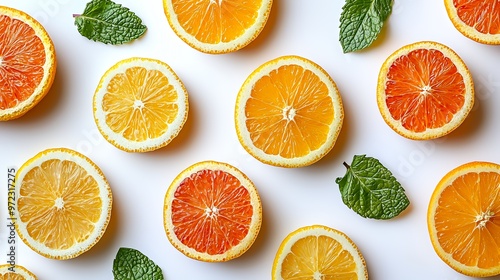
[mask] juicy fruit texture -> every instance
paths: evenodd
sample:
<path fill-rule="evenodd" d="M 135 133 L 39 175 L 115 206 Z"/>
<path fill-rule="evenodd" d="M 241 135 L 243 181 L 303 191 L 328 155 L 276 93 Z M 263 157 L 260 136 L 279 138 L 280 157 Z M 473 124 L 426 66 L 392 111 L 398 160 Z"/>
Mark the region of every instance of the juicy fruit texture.
<path fill-rule="evenodd" d="M 103 75 L 94 95 L 94 118 L 99 130 L 106 140 L 118 148 L 130 152 L 142 152 L 155 150 L 165 146 L 178 135 L 187 119 L 189 106 L 187 91 L 175 72 L 166 64 L 158 60 L 145 58 L 129 58 L 119 62 L 112 67 Z"/>
<path fill-rule="evenodd" d="M 299 167 L 309 165 L 317 161 L 327 154 L 333 147 L 341 129 L 344 114 L 341 97 L 334 82 L 324 69 L 310 60 L 296 56 L 284 56 L 272 60 L 262 65 L 253 72 L 246 80 L 238 93 L 235 110 L 235 122 L 238 138 L 245 150 L 260 161 L 271 165 L 285 167 Z"/>
<path fill-rule="evenodd" d="M 458 127 L 465 119 L 473 106 L 474 98 L 474 90 L 472 78 L 465 64 L 458 55 L 449 48 L 436 42 L 417 42 L 401 48 L 388 57 L 382 66 L 379 74 L 377 92 L 377 101 L 380 112 L 386 123 L 399 134 L 410 139 L 423 140 L 436 138 L 446 135 Z"/>
<path fill-rule="evenodd" d="M 262 215 L 262 208 L 260 199 L 255 187 L 248 177 L 234 167 L 225 163 L 210 161 L 203 161 L 195 164 L 182 171 L 174 180 L 167 191 L 165 198 L 164 215 L 164 224 L 167 236 L 172 245 L 188 257 L 202 261 L 213 262 L 226 261 L 238 257 L 248 250 L 255 240 L 261 227 Z"/>
<path fill-rule="evenodd" d="M 48 258 L 59 259 L 68 259 L 76 257 L 90 249 L 102 236 L 110 220 L 112 201 L 112 194 L 108 183 L 99 168 L 88 158 L 72 150 L 61 148 L 59 149 L 49 149 L 41 152 L 29 160 L 18 170 L 15 180 L 16 184 L 15 193 L 17 200 L 13 218 L 17 221 L 16 229 L 20 237 L 31 249 Z"/>
<path fill-rule="evenodd" d="M 54 80 L 56 68 L 56 59 L 54 46 L 48 34 L 41 24 L 24 12 L 8 7 L 0 6 L 0 121 L 4 121 L 14 119 L 23 115 L 36 105 L 48 92 Z"/>
<path fill-rule="evenodd" d="M 205 1 L 191 0 L 164 0 L 163 3 L 166 16 L 170 25 L 176 34 L 186 43 L 195 49 L 207 53 L 226 53 L 238 50 L 246 46 L 257 37 L 264 27 L 268 19 L 272 4 L 272 0 L 209 0 Z"/>
<path fill-rule="evenodd" d="M 281 244 L 275 257 L 272 269 L 272 280 L 281 280 L 308 279 L 312 280 L 327 279 L 350 279 L 354 280 L 363 279 L 368 279 L 368 274 L 364 258 L 363 257 L 354 243 L 347 235 L 337 230 L 324 226 L 318 225 L 314 225 L 300 228 L 288 235 Z"/>
<path fill-rule="evenodd" d="M 24 267 L 19 265 L 15 265 L 13 268 L 14 272 L 11 271 L 12 267 L 10 264 L 2 264 L 4 265 L 0 265 L 0 280 L 37 280 L 37 277 L 31 272 Z"/>
<path fill-rule="evenodd" d="M 467 37 L 477 42 L 488 44 L 500 44 L 500 7 L 497 0 L 444 0 L 446 10 L 450 19 L 457 30 Z"/>
<path fill-rule="evenodd" d="M 435 189 L 430 200 L 427 217 L 428 228 L 432 244 L 439 257 L 451 267 L 457 271 L 469 276 L 480 277 L 500 275 L 500 246 L 498 242 L 500 235 L 500 165 L 488 162 L 472 162 L 457 167 L 444 176 Z"/>

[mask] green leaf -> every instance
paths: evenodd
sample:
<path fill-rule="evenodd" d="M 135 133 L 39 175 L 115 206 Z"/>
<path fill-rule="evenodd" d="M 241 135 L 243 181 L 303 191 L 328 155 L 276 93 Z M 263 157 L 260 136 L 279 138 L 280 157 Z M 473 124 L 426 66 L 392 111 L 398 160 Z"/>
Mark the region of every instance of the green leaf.
<path fill-rule="evenodd" d="M 379 35 L 385 21 L 390 14 L 392 9 L 393 0 L 346 0 L 340 19 L 340 35 L 339 37 L 344 53 L 352 52 L 363 49 L 371 45 Z"/>
<path fill-rule="evenodd" d="M 382 165 L 377 159 L 360 155 L 355 155 L 352 162 L 351 167 L 344 162 L 344 165 L 348 168 L 344 177 L 337 178 L 336 182 L 339 186 L 344 204 L 360 215 L 367 218 L 382 219 L 390 219 L 400 214 L 410 203 L 401 185 L 387 168 Z"/>
<path fill-rule="evenodd" d="M 91 40 L 115 45 L 122 44 L 132 41 L 142 36 L 148 28 L 142 24 L 142 20 L 127 8 L 108 0 L 93 0 L 87 4 L 83 14 L 79 15 L 74 15 L 75 23 L 80 34 Z"/>
<path fill-rule="evenodd" d="M 160 267 L 158 266 L 146 256 L 137 250 L 129 248 L 120 248 L 117 253 L 116 257 L 113 263 L 113 274 L 115 280 L 162 280 L 164 279 L 162 271 Z"/>

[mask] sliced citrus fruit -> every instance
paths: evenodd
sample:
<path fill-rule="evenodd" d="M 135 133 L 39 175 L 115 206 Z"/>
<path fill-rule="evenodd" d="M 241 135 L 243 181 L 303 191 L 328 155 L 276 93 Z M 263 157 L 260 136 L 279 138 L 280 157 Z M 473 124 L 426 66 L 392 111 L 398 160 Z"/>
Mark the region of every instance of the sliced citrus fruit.
<path fill-rule="evenodd" d="M 184 85 L 172 69 L 164 62 L 154 59 L 134 57 L 120 61 L 113 66 L 103 75 L 95 92 L 93 102 L 94 119 L 100 132 L 106 140 L 118 148 L 130 152 L 142 152 L 155 150 L 165 146 L 178 135 L 187 119 L 188 113 L 188 96 Z"/>
<path fill-rule="evenodd" d="M 283 56 L 267 62 L 256 69 L 245 81 L 238 94 L 235 109 L 235 123 L 238 139 L 247 152 L 262 162 L 275 166 L 288 167 L 299 167 L 309 165 L 324 157 L 333 147 L 340 132 L 344 115 L 341 97 L 335 83 L 324 69 L 310 60 L 297 56 Z"/>
<path fill-rule="evenodd" d="M 472 78 L 467 67 L 461 58 L 450 48 L 437 42 L 424 41 L 407 45 L 397 50 L 386 59 L 381 68 L 378 79 L 377 94 L 377 101 L 380 112 L 386 123 L 399 134 L 409 139 L 422 140 L 437 138 L 446 135 L 457 128 L 466 118 L 473 106 L 474 100 L 474 88 Z"/>
<path fill-rule="evenodd" d="M 481 277 L 500 275 L 500 165 L 488 162 L 471 162 L 453 169 L 443 177 L 437 185 L 431 197 L 428 208 L 427 221 L 431 242 L 438 256 L 453 269 L 468 276 Z"/>
<path fill-rule="evenodd" d="M 96 244 L 103 234 L 110 220 L 112 203 L 112 195 L 111 190 L 102 172 L 91 160 L 75 151 L 64 148 L 48 149 L 39 153 L 22 165 L 16 174 L 15 183 L 16 211 L 12 214 L 16 222 L 16 229 L 21 239 L 34 251 L 48 258 L 57 259 L 68 259 L 76 257 L 87 251 Z"/>
<path fill-rule="evenodd" d="M 40 23 L 26 13 L 9 7 L 0 6 L 0 121 L 4 121 L 14 119 L 23 115 L 36 105 L 48 92 L 53 82 L 56 70 L 56 56 L 53 43 L 47 32 Z"/>
<path fill-rule="evenodd" d="M 167 191 L 164 202 L 164 225 L 168 239 L 174 247 L 187 256 L 193 259 L 210 262 L 216 262 L 227 261 L 238 257 L 247 251 L 255 240 L 261 227 L 262 215 L 261 202 L 256 188 L 246 175 L 234 167 L 226 163 L 211 161 L 204 161 L 195 164 L 182 171 L 173 181 Z"/>
<path fill-rule="evenodd" d="M 5 265 L 0 265 L 0 280 L 37 280 L 37 277 L 31 272 L 24 267 L 19 265 L 15 265 L 13 266 L 9 264 L 3 264 Z"/>
<path fill-rule="evenodd" d="M 195 49 L 207 53 L 226 53 L 238 50 L 244 47 L 254 40 L 260 33 L 264 27 L 269 16 L 273 0 L 209 0 L 205 1 L 191 0 L 163 0 L 164 12 L 171 27 L 176 34 L 186 43 Z"/>
<path fill-rule="evenodd" d="M 300 228 L 289 234 L 282 242 L 275 257 L 272 269 L 272 280 L 291 280 L 302 279 L 306 280 L 333 279 L 350 279 L 354 280 L 363 279 L 368 279 L 368 274 L 365 260 L 355 244 L 348 236 L 337 230 L 321 225 L 313 225 Z"/>
<path fill-rule="evenodd" d="M 444 0 L 446 10 L 450 19 L 457 30 L 467 37 L 477 42 L 488 44 L 500 44 L 500 5 L 498 5 L 498 0 Z"/>

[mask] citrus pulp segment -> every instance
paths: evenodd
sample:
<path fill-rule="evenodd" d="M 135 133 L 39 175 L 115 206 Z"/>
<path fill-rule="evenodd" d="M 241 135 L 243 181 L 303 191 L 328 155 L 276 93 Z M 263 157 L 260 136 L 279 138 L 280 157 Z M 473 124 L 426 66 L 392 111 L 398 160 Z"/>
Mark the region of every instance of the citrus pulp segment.
<path fill-rule="evenodd" d="M 273 0 L 208 0 L 204 1 L 192 0 L 163 0 L 164 12 L 171 27 L 178 37 L 196 50 L 207 53 L 226 53 L 238 50 L 244 47 L 254 40 L 260 33 L 264 27 L 269 16 Z"/>
<path fill-rule="evenodd" d="M 103 75 L 95 92 L 93 102 L 94 119 L 99 130 L 105 139 L 118 148 L 128 152 L 143 152 L 155 150 L 167 145 L 177 136 L 187 119 L 189 109 L 187 92 L 183 84 L 174 71 L 164 62 L 154 59 L 134 57 L 120 61 L 113 66 Z"/>
<path fill-rule="evenodd" d="M 500 275 L 500 214 L 500 165 L 489 162 L 471 162 L 457 167 L 446 174 L 438 183 L 430 199 L 427 216 L 427 222 L 430 238 L 435 251 L 442 260 L 455 270 L 469 276 L 480 277 Z"/>
<path fill-rule="evenodd" d="M 15 265 L 13 266 L 9 264 L 2 264 L 4 265 L 0 265 L 0 280 L 37 280 L 38 278 L 31 272 L 24 267 L 19 265 Z"/>
<path fill-rule="evenodd" d="M 39 103 L 48 92 L 54 80 L 56 69 L 56 56 L 53 42 L 44 28 L 41 24 L 25 12 L 4 6 L 0 6 L 0 121 L 5 121 L 17 118 L 23 115 Z"/>
<path fill-rule="evenodd" d="M 235 109 L 235 123 L 238 139 L 247 152 L 262 162 L 275 166 L 288 167 L 299 167 L 309 165 L 321 159 L 333 148 L 341 129 L 344 115 L 341 97 L 335 83 L 325 70 L 315 63 L 302 57 L 296 56 L 284 56 L 266 62 L 251 73 L 242 86 L 237 97 Z"/>
<path fill-rule="evenodd" d="M 188 257 L 202 261 L 213 262 L 227 261 L 238 257 L 247 251 L 255 240 L 261 227 L 262 215 L 261 201 L 256 188 L 247 176 L 239 170 L 226 163 L 211 161 L 204 161 L 195 164 L 182 171 L 173 181 L 167 191 L 164 202 L 164 225 L 167 236 L 173 246 Z"/>
<path fill-rule="evenodd" d="M 87 251 L 97 243 L 105 231 L 110 219 L 112 204 L 112 194 L 109 185 L 100 169 L 89 159 L 75 151 L 63 148 L 48 149 L 39 153 L 22 165 L 16 174 L 15 185 L 16 208 L 12 216 L 16 221 L 16 229 L 20 238 L 34 251 L 48 258 L 57 259 L 68 259 L 76 257 Z"/>
<path fill-rule="evenodd" d="M 444 0 L 446 10 L 449 17 L 455 28 L 465 36 L 477 42 L 485 44 L 492 44 L 496 45 L 500 44 L 500 7 L 497 0 Z"/>
<path fill-rule="evenodd" d="M 377 103 L 381 114 L 384 120 L 395 132 L 409 139 L 422 140 L 433 139 L 446 135 L 457 128 L 466 118 L 473 106 L 474 100 L 474 89 L 472 77 L 467 67 L 461 58 L 450 48 L 437 42 L 424 41 L 410 44 L 398 49 L 386 59 L 381 68 L 379 73 L 377 91 Z"/>
<path fill-rule="evenodd" d="M 285 280 L 306 279 L 310 280 L 329 279 L 350 279 L 355 280 L 368 279 L 368 274 L 365 260 L 355 244 L 348 236 L 337 230 L 321 225 L 314 225 L 300 228 L 289 234 L 282 242 L 276 254 L 272 269 L 272 280 Z"/>

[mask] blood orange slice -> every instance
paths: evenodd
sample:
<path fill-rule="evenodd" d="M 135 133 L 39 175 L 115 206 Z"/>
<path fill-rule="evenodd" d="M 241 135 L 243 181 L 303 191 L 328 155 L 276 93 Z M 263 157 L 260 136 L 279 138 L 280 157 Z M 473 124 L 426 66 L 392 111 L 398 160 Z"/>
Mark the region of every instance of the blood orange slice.
<path fill-rule="evenodd" d="M 32 108 L 47 94 L 54 80 L 56 68 L 56 58 L 54 46 L 48 34 L 41 24 L 27 14 L 21 11 L 7 7 L 0 6 L 0 121 L 4 121 L 14 119 L 20 117 Z"/>
<path fill-rule="evenodd" d="M 474 98 L 474 90 L 472 78 L 467 67 L 461 58 L 450 48 L 440 43 L 425 41 L 407 45 L 399 49 L 389 56 L 383 64 L 378 77 L 377 98 L 378 107 L 383 118 L 390 127 L 399 134 L 409 139 L 423 140 L 437 138 L 445 135 L 456 129 L 466 118 L 473 106 Z"/>
<path fill-rule="evenodd" d="M 202 261 L 213 262 L 226 261 L 238 257 L 248 250 L 255 240 L 261 227 L 262 213 L 261 201 L 255 187 L 245 174 L 229 164 L 212 161 L 205 161 L 194 164 L 183 171 L 174 179 L 166 193 L 164 205 L 164 225 L 167 236 L 172 245 L 188 257 Z"/>
<path fill-rule="evenodd" d="M 465 36 L 477 42 L 488 44 L 500 44 L 500 6 L 497 0 L 445 0 L 444 3 L 449 17 L 456 29 L 460 31 Z"/>

